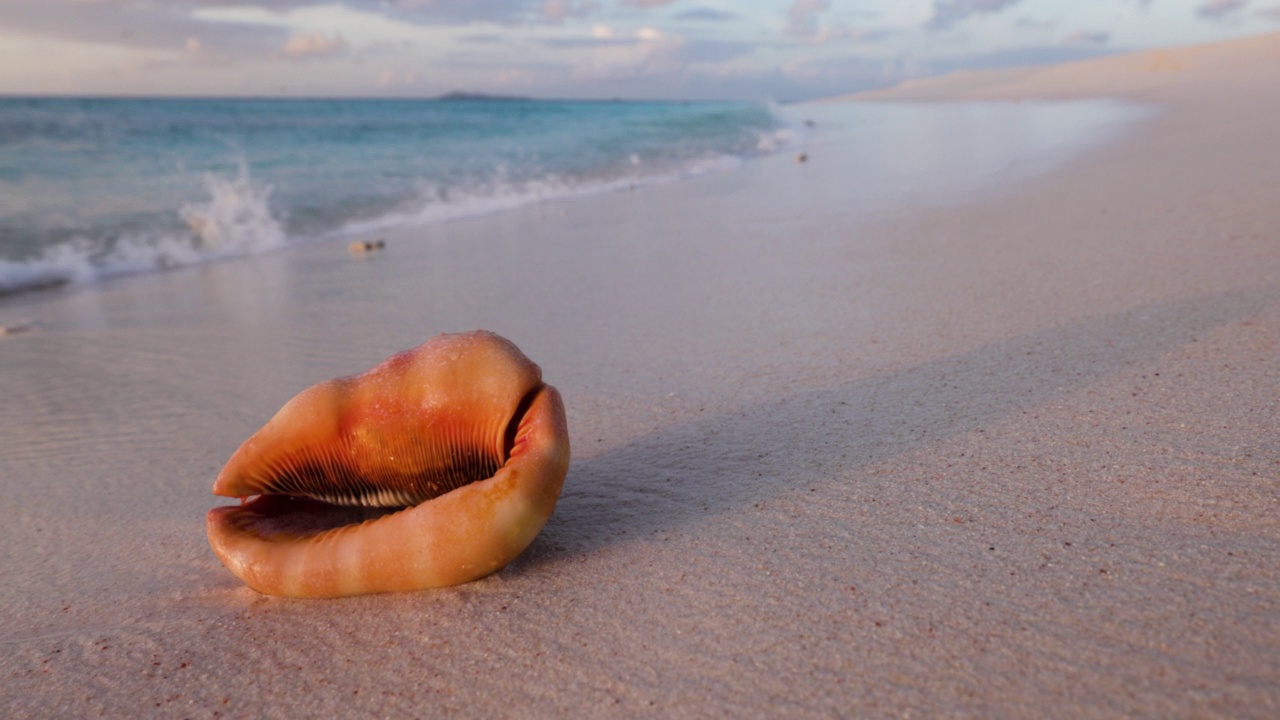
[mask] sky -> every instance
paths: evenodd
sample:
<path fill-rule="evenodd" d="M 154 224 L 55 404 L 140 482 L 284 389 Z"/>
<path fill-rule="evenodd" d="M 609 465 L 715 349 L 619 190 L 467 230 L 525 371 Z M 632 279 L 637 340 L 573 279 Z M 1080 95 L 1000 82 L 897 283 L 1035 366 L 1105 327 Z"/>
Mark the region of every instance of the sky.
<path fill-rule="evenodd" d="M 1192 44 L 1280 30 L 1280 0 L 496 0 L 0 0 L 0 94 L 428 97 L 456 91 L 540 97 L 797 100 L 849 92 L 957 69 L 1047 63 L 1159 46 Z"/>

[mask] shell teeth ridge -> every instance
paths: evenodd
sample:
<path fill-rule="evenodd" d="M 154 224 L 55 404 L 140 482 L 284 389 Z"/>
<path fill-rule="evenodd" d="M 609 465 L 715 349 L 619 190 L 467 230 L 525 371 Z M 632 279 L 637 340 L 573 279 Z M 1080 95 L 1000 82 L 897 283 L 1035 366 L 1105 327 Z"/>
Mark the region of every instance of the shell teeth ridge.
<path fill-rule="evenodd" d="M 437 426 L 437 432 L 415 433 L 396 448 L 379 443 L 373 448 L 350 436 L 333 442 L 319 443 L 267 459 L 258 467 L 253 479 L 263 494 L 302 496 L 335 505 L 374 508 L 409 507 L 493 475 L 504 462 L 483 439 L 494 434 L 479 427 L 450 423 Z M 370 450 L 382 457 L 382 462 L 367 462 Z"/>

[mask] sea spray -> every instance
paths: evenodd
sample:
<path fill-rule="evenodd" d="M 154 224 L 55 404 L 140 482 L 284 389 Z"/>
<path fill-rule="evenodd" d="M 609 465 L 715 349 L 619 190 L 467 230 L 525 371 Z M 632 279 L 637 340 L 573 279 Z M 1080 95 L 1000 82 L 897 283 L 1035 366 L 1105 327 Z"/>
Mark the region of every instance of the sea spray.
<path fill-rule="evenodd" d="M 285 233 L 282 225 L 273 215 L 269 204 L 272 186 L 256 182 L 251 178 L 247 162 L 242 157 L 238 161 L 238 174 L 229 180 L 212 173 L 204 173 L 203 180 L 210 197 L 207 202 L 184 203 L 178 212 L 192 232 L 198 249 L 212 256 L 222 256 L 259 252 L 280 247 L 285 243 Z"/>

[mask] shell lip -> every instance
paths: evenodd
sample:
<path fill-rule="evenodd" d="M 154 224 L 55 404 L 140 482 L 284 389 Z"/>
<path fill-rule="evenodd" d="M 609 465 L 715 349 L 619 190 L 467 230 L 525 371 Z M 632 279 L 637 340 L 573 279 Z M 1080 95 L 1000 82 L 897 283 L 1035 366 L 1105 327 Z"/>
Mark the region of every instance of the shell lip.
<path fill-rule="evenodd" d="M 265 539 L 283 539 L 308 537 L 377 520 L 424 505 L 462 488 L 491 478 L 523 451 L 519 441 L 520 430 L 534 401 L 549 385 L 539 381 L 520 400 L 503 433 L 502 455 L 495 471 L 489 475 L 472 477 L 464 484 L 436 495 L 393 505 L 372 505 L 328 502 L 324 499 L 263 488 L 260 493 L 248 496 L 225 490 L 221 475 L 212 489 L 217 496 L 240 499 L 240 504 L 218 506 L 208 512 L 207 521 L 227 523 L 243 530 L 248 530 Z"/>

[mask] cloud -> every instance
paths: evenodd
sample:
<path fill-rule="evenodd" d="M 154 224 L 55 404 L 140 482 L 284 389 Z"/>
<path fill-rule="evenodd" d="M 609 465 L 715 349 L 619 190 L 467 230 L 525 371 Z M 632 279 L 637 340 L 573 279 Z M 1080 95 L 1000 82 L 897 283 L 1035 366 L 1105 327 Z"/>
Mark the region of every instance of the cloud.
<path fill-rule="evenodd" d="M 362 14 L 403 25 L 431 28 L 466 25 L 494 25 L 527 29 L 532 25 L 558 23 L 596 13 L 607 3 L 612 11 L 614 3 L 601 0 L 0 0 L 0 29 L 11 34 L 114 45 L 128 48 L 185 49 L 187 38 L 197 37 L 204 54 L 238 58 L 277 55 L 293 31 L 327 29 L 324 25 L 291 27 L 291 15 L 340 10 L 348 14 Z M 655 7 L 675 0 L 625 0 L 635 6 Z M 348 37 L 368 32 L 366 28 L 351 28 Z"/>
<path fill-rule="evenodd" d="M 1203 18 L 1214 19 L 1218 19 L 1234 13 L 1243 8 L 1249 4 L 1249 0 L 1209 0 L 1197 7 L 1197 14 Z"/>
<path fill-rule="evenodd" d="M 1267 18 L 1276 21 L 1280 22 L 1280 5 L 1272 7 L 1258 10 L 1256 14 L 1261 17 Z"/>
<path fill-rule="evenodd" d="M 1015 4 L 1021 0 L 934 0 L 934 14 L 924 27 L 930 30 L 939 31 L 949 29 L 958 23 L 974 15 L 993 14 Z"/>
<path fill-rule="evenodd" d="M 801 37 L 804 42 L 814 45 L 823 45 L 844 42 L 860 45 L 869 45 L 876 44 L 900 34 L 900 31 L 889 28 L 875 28 L 853 27 L 838 23 L 834 24 L 821 25 L 811 34 Z"/>
<path fill-rule="evenodd" d="M 647 8 L 660 7 L 670 4 L 675 0 L 622 0 L 621 5 L 640 8 Z"/>
<path fill-rule="evenodd" d="M 1016 28 L 1031 30 L 1051 30 L 1056 27 L 1057 23 L 1052 20 L 1037 18 L 1029 16 L 1023 16 L 1016 20 L 1014 24 Z"/>
<path fill-rule="evenodd" d="M 816 55 L 796 57 L 782 64 L 772 78 L 762 72 L 749 79 L 752 84 L 774 89 L 774 99 L 786 101 L 840 95 L 859 90 L 890 85 L 907 78 L 927 74 L 929 70 L 911 59 L 877 59 L 862 57 L 856 54 L 832 55 L 824 52 Z"/>
<path fill-rule="evenodd" d="M 10 32 L 39 37 L 138 48 L 163 49 L 190 49 L 190 39 L 195 38 L 198 48 L 212 51 L 218 49 L 267 53 L 279 47 L 288 35 L 284 29 L 249 23 L 209 21 L 192 16 L 190 5 L 155 2 L 114 0 L 69 3 L 64 0 L 4 0 L 0 5 L 0 26 Z"/>
<path fill-rule="evenodd" d="M 569 17 L 581 17 L 592 13 L 599 9 L 599 4 L 593 0 L 545 0 L 542 10 L 544 16 L 552 21 L 560 22 Z"/>
<path fill-rule="evenodd" d="M 819 35 L 819 42 L 826 41 L 845 40 L 855 44 L 866 45 L 876 44 L 900 34 L 900 31 L 889 28 L 875 28 L 832 26 L 824 29 Z"/>
<path fill-rule="evenodd" d="M 486 21 L 501 24 L 516 24 L 540 17 L 555 20 L 546 10 L 546 0 L 352 0 L 349 5 L 415 22 L 458 24 Z M 310 0 L 317 5 L 326 0 Z"/>
<path fill-rule="evenodd" d="M 1088 46 L 1099 46 L 1106 45 L 1110 39 L 1110 33 L 1104 32 L 1098 32 L 1078 31 L 1067 36 L 1063 39 L 1063 43 L 1067 45 Z"/>
<path fill-rule="evenodd" d="M 548 38 L 536 41 L 539 46 L 554 49 L 563 49 L 596 48 L 610 46 L 631 46 L 637 44 L 637 40 L 620 37 L 593 37 L 589 38 L 577 37 L 569 38 Z"/>
<path fill-rule="evenodd" d="M 416 68 L 389 68 L 381 71 L 376 78 L 375 85 L 381 90 L 389 90 L 417 86 L 421 81 L 420 71 Z"/>
<path fill-rule="evenodd" d="M 684 49 L 684 56 L 689 63 L 716 63 L 751 54 L 757 49 L 758 44 L 750 41 L 716 40 L 687 40 Z"/>
<path fill-rule="evenodd" d="M 476 44 L 495 45 L 505 42 L 506 36 L 496 33 L 473 33 L 457 36 L 456 39 L 461 42 Z"/>
<path fill-rule="evenodd" d="M 676 20 L 709 21 L 713 22 L 733 20 L 738 18 L 739 16 L 733 13 L 710 8 L 703 7 L 685 11 L 676 16 Z"/>
<path fill-rule="evenodd" d="M 288 39 L 283 49 L 285 55 L 292 58 L 298 58 L 334 55 L 343 52 L 347 46 L 345 41 L 340 34 L 336 34 L 331 37 L 321 32 L 295 34 Z"/>
<path fill-rule="evenodd" d="M 820 15 L 830 9 L 830 0 L 794 0 L 788 11 L 788 20 L 784 30 L 785 35 L 797 38 L 808 44 L 821 45 L 844 41 L 860 44 L 874 44 L 895 35 L 897 31 L 884 28 L 870 28 L 852 27 L 840 22 L 830 23 L 820 22 Z"/>
<path fill-rule="evenodd" d="M 637 35 L 625 35 L 607 24 L 597 23 L 590 29 L 590 37 L 556 37 L 544 38 L 534 41 L 538 44 L 545 47 L 558 49 L 591 48 L 610 45 L 631 45 L 642 41 Z"/>
<path fill-rule="evenodd" d="M 829 8 L 829 0 L 794 0 L 788 11 L 788 20 L 785 30 L 786 35 L 799 36 L 813 36 L 819 32 L 818 15 Z"/>
<path fill-rule="evenodd" d="M 589 54 L 575 66 L 575 75 L 598 80 L 660 75 L 677 76 L 685 67 L 687 62 L 686 51 L 688 43 L 683 36 L 663 32 L 653 27 L 642 27 L 628 37 L 621 37 L 614 33 L 593 33 Z"/>
<path fill-rule="evenodd" d="M 593 28 L 591 37 L 547 38 L 536 42 L 543 47 L 559 50 L 589 49 L 594 50 L 614 48 L 605 55 L 596 55 L 590 60 L 597 65 L 618 68 L 624 66 L 629 61 L 634 66 L 642 65 L 638 60 L 646 60 L 654 67 L 653 59 L 661 52 L 668 53 L 668 60 L 673 52 L 678 52 L 678 59 L 685 65 L 696 63 L 716 63 L 749 54 L 757 48 L 757 43 L 746 41 L 714 40 L 693 40 L 680 36 L 663 33 L 653 28 L 643 28 L 633 34 L 625 35 L 608 26 L 598 25 Z"/>

